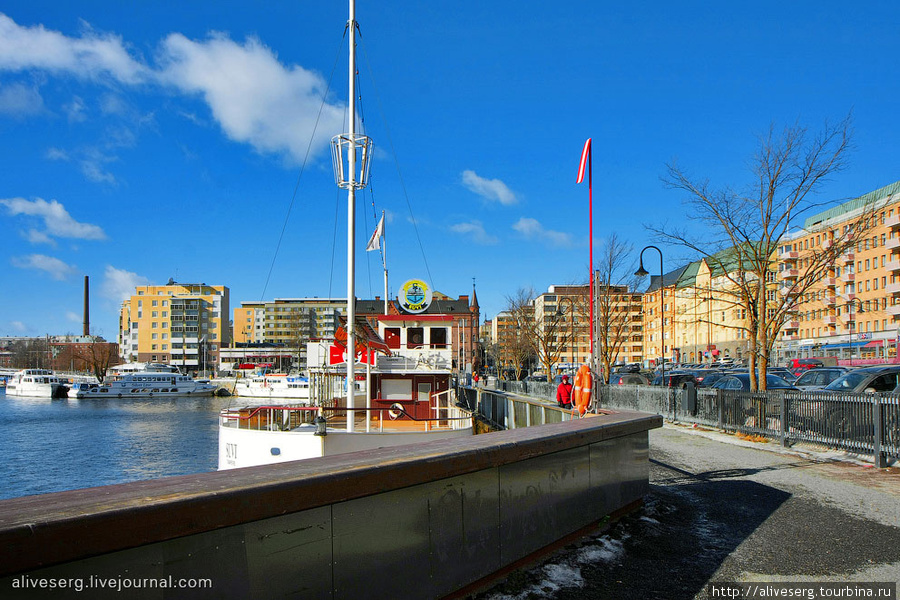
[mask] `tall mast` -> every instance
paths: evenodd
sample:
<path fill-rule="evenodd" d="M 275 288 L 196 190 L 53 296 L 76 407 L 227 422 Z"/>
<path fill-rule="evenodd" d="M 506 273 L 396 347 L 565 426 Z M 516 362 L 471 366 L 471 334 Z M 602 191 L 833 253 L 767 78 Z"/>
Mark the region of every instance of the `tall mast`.
<path fill-rule="evenodd" d="M 355 0 L 349 0 L 349 81 L 348 132 L 337 135 L 332 140 L 332 153 L 336 185 L 348 191 L 347 273 L 347 409 L 355 408 L 354 390 L 355 384 L 355 349 L 356 345 L 355 316 L 355 204 L 356 190 L 366 186 L 372 146 L 371 140 L 364 135 L 356 133 L 356 88 L 355 84 L 356 64 L 356 35 Z M 347 421 L 347 431 L 353 431 L 353 411 L 349 410 Z"/>
<path fill-rule="evenodd" d="M 347 246 L 348 261 L 347 270 L 347 409 L 355 408 L 355 247 L 355 178 L 356 156 L 355 123 L 356 125 L 355 104 L 356 93 L 355 86 L 356 56 L 355 39 L 356 24 L 355 15 L 355 0 L 349 0 L 349 112 L 348 112 L 350 148 L 348 155 L 348 172 L 349 176 L 348 197 L 348 223 Z M 354 410 L 347 410 L 347 432 L 354 431 Z"/>

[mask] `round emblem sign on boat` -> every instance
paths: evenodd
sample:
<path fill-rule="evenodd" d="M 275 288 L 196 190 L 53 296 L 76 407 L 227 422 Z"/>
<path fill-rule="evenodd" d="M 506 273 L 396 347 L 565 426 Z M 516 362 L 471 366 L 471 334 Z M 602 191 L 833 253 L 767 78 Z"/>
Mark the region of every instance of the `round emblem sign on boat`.
<path fill-rule="evenodd" d="M 402 309 L 410 313 L 422 313 L 430 306 L 432 299 L 432 292 L 428 286 L 424 281 L 417 279 L 410 279 L 401 286 L 398 296 L 398 301 Z"/>

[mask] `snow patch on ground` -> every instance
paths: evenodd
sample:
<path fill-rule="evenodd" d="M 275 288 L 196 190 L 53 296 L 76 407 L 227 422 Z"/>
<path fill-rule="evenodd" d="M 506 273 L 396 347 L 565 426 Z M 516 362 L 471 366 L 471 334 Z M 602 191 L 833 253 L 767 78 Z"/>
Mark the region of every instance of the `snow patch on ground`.
<path fill-rule="evenodd" d="M 500 594 L 490 596 L 485 600 L 525 600 L 536 597 L 547 598 L 552 598 L 555 593 L 567 588 L 581 588 L 585 584 L 580 568 L 585 565 L 615 562 L 621 559 L 624 555 L 623 540 L 602 536 L 590 544 L 577 549 L 567 562 L 566 558 L 571 555 L 561 554 L 554 561 L 544 565 L 535 571 L 539 580 L 521 591 L 514 595 Z"/>

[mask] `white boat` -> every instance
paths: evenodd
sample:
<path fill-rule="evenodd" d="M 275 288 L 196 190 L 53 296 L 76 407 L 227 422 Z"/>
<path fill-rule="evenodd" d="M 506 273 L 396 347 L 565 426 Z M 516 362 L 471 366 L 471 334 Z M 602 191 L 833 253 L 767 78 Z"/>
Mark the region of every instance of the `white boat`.
<path fill-rule="evenodd" d="M 118 369 L 114 368 L 112 373 L 103 383 L 89 382 L 79 382 L 74 384 L 68 392 L 68 397 L 77 399 L 92 398 L 131 398 L 154 397 L 171 397 L 191 395 L 208 396 L 213 395 L 219 387 L 205 379 L 194 379 L 178 372 L 177 368 L 166 365 L 151 364 L 138 367 L 144 370 L 137 370 L 131 365 Z"/>
<path fill-rule="evenodd" d="M 221 410 L 219 426 L 219 470 L 246 467 L 474 435 L 473 413 L 457 405 L 451 384 L 452 352 L 446 341 L 452 339 L 453 316 L 434 314 L 423 315 L 432 297 L 424 294 L 425 283 L 416 287 L 415 307 L 402 304 L 405 314 L 387 315 L 387 271 L 385 267 L 385 314 L 378 316 L 378 332 L 365 321 L 356 319 L 355 270 L 355 192 L 365 187 L 372 146 L 369 137 L 356 133 L 356 37 L 355 2 L 351 0 L 347 29 L 350 47 L 348 120 L 349 131 L 332 139 L 335 176 L 339 187 L 348 191 L 348 243 L 346 332 L 342 345 L 314 341 L 307 346 L 310 406 L 297 403 L 238 407 Z M 357 359 L 366 362 L 366 374 L 357 378 Z M 369 245 L 378 239 L 380 225 Z M 359 378 L 367 382 L 357 391 Z"/>
<path fill-rule="evenodd" d="M 269 401 L 274 399 L 285 400 L 292 400 L 296 402 L 307 402 L 310 396 L 309 391 L 309 381 L 308 377 L 297 375 L 273 374 L 266 374 L 240 379 L 235 382 L 233 394 L 243 399 L 250 398 Z"/>
<path fill-rule="evenodd" d="M 6 391 L 7 395 L 23 397 L 50 398 L 65 397 L 67 388 L 52 371 L 44 369 L 25 369 L 17 372 L 8 380 Z"/>
<path fill-rule="evenodd" d="M 339 346 L 325 342 L 309 343 L 307 353 L 310 369 L 309 381 L 312 404 L 290 403 L 232 407 L 221 411 L 219 426 L 219 470 L 259 465 L 451 438 L 472 436 L 474 432 L 472 413 L 456 405 L 455 391 L 451 385 L 452 350 L 445 344 L 431 344 L 430 339 L 446 339 L 452 316 L 429 315 L 379 315 L 379 329 L 382 333 L 389 328 L 396 343 L 384 353 L 373 353 L 372 346 L 385 344 L 371 332 L 365 343 L 370 349 L 365 358 L 374 357 L 374 365 L 369 365 L 353 396 L 355 406 L 349 409 L 344 387 L 345 375 L 340 366 L 329 365 L 330 359 L 342 350 Z M 423 335 L 424 344 L 413 340 L 415 335 Z M 439 329 L 443 330 L 439 336 L 431 331 Z"/>

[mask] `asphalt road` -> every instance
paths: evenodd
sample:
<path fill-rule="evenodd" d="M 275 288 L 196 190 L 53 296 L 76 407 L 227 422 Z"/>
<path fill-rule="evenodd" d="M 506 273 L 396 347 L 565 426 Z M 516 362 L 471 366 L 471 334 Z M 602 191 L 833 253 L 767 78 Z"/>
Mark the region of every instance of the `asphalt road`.
<path fill-rule="evenodd" d="M 862 581 L 900 582 L 900 468 L 876 469 L 860 462 L 839 460 L 828 454 L 779 450 L 773 443 L 742 442 L 733 436 L 670 425 L 650 433 L 651 491 L 642 507 L 604 532 L 568 546 L 539 565 L 515 573 L 477 598 L 494 600 L 548 598 L 563 600 L 593 598 L 678 600 L 707 597 L 708 584 L 720 582 L 841 582 Z"/>

